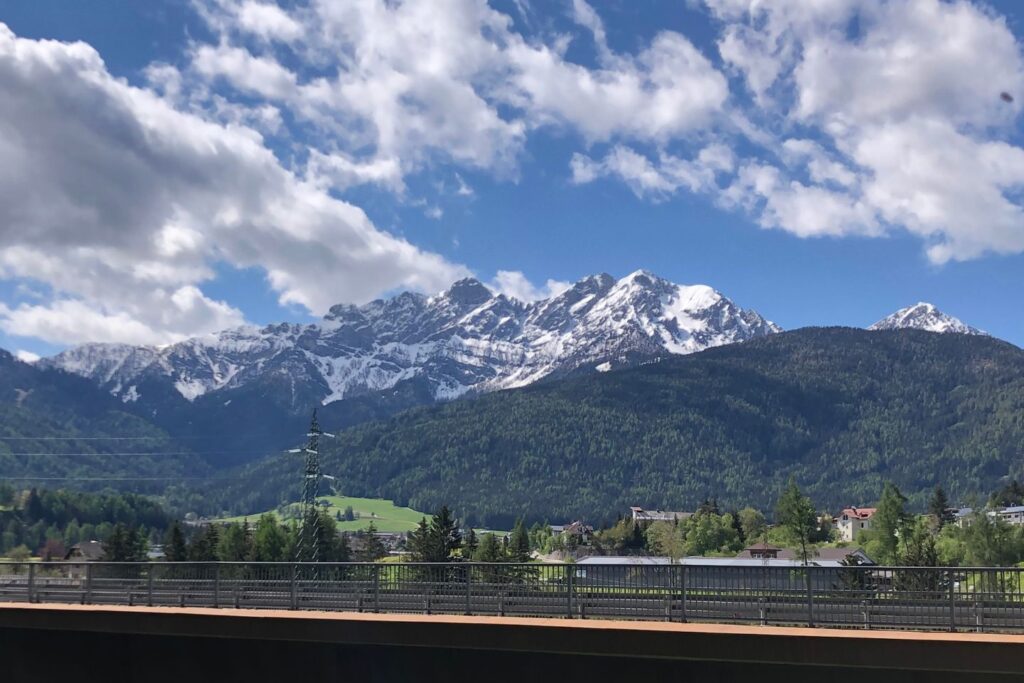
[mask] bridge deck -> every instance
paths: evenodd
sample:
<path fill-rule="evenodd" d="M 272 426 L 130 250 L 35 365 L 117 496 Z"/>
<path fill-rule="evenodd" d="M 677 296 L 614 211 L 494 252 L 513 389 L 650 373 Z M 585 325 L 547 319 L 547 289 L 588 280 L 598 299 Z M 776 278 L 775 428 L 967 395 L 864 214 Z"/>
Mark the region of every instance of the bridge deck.
<path fill-rule="evenodd" d="M 357 646 L 524 653 L 620 658 L 720 662 L 749 665 L 807 666 L 950 673 L 1019 675 L 1024 673 L 1024 635 L 879 631 L 617 621 L 591 621 L 539 618 L 319 612 L 223 609 L 0 603 L 0 632 L 31 631 L 62 631 L 83 634 L 128 634 L 140 636 L 297 642 Z"/>

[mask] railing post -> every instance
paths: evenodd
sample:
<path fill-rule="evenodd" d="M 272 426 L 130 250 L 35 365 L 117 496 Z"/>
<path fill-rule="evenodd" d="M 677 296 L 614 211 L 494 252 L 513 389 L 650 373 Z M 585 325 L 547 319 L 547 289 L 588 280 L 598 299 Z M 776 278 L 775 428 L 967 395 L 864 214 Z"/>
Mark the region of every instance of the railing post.
<path fill-rule="evenodd" d="M 956 597 L 954 585 L 955 581 L 955 574 L 953 569 L 947 569 L 948 584 L 949 606 L 950 611 L 949 626 L 949 632 L 956 632 Z"/>
<path fill-rule="evenodd" d="M 297 580 L 298 566 L 294 563 L 292 566 L 290 590 L 290 610 L 297 610 Z"/>
<path fill-rule="evenodd" d="M 373 579 L 374 601 L 374 611 L 378 613 L 380 612 L 380 565 L 375 564 L 373 568 Z"/>
<path fill-rule="evenodd" d="M 687 620 L 687 587 L 688 569 L 686 565 L 683 564 L 681 574 L 681 620 L 684 624 Z"/>
<path fill-rule="evenodd" d="M 574 583 L 575 568 L 573 564 L 565 564 L 567 595 L 567 618 L 573 618 L 573 605 Z"/>
<path fill-rule="evenodd" d="M 85 601 L 87 604 L 92 602 L 92 564 L 86 562 L 85 567 Z"/>
<path fill-rule="evenodd" d="M 153 567 L 151 564 L 147 572 L 148 577 L 147 586 L 147 604 L 151 607 L 153 606 L 154 588 L 154 574 Z M 184 596 L 182 594 L 182 600 L 184 600 Z"/>
<path fill-rule="evenodd" d="M 214 608 L 219 608 L 220 588 L 220 562 L 214 565 L 215 570 L 214 581 L 213 604 Z"/>
<path fill-rule="evenodd" d="M 465 578 L 466 582 L 465 605 L 465 615 L 472 615 L 471 601 L 472 597 L 472 565 L 466 565 Z"/>
<path fill-rule="evenodd" d="M 28 565 L 28 571 L 27 597 L 29 604 L 35 601 L 34 589 L 35 579 L 35 565 L 31 561 Z"/>
<path fill-rule="evenodd" d="M 810 565 L 805 565 L 805 571 L 807 586 L 808 627 L 814 627 L 813 600 L 813 587 L 811 567 Z"/>

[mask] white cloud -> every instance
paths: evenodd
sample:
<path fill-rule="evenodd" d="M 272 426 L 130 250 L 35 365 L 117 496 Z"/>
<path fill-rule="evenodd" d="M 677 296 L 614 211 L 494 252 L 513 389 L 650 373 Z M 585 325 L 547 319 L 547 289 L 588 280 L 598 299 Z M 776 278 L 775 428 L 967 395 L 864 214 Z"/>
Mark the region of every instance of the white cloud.
<path fill-rule="evenodd" d="M 223 78 L 227 80 L 235 87 L 247 93 L 273 99 L 287 99 L 295 95 L 297 84 L 297 76 L 273 59 L 253 55 L 247 50 L 222 44 L 215 46 L 199 46 L 192 55 L 192 66 L 202 75 L 212 79 Z"/>
<path fill-rule="evenodd" d="M 663 200 L 683 188 L 695 193 L 707 192 L 717 189 L 716 174 L 733 170 L 734 160 L 733 154 L 729 148 L 717 143 L 703 148 L 694 160 L 688 160 L 662 152 L 655 162 L 627 146 L 616 145 L 599 161 L 578 153 L 572 157 L 570 164 L 574 184 L 589 183 L 601 177 L 614 177 L 626 183 L 637 196 Z"/>
<path fill-rule="evenodd" d="M 376 228 L 359 208 L 331 196 L 322 188 L 284 169 L 254 130 L 240 125 L 221 125 L 173 108 L 168 100 L 109 76 L 99 56 L 87 45 L 20 39 L 0 24 L 0 174 L 0 277 L 42 281 L 56 293 L 50 301 L 0 310 L 0 327 L 9 334 L 37 337 L 58 343 L 97 340 L 161 343 L 242 323 L 242 314 L 230 305 L 204 296 L 199 285 L 213 276 L 213 264 L 220 261 L 239 268 L 260 267 L 283 304 L 299 304 L 316 313 L 339 301 L 361 302 L 398 287 L 435 291 L 467 271 Z"/>
<path fill-rule="evenodd" d="M 25 363 L 31 364 L 40 360 L 41 356 L 31 351 L 18 349 L 14 354 L 17 359 Z"/>
<path fill-rule="evenodd" d="M 784 229 L 800 237 L 842 236 L 853 234 L 878 237 L 882 232 L 873 207 L 843 192 L 787 179 L 774 167 L 749 162 L 740 169 L 735 180 L 721 195 L 723 203 L 742 206 L 758 215 L 759 223 L 764 227 Z"/>
<path fill-rule="evenodd" d="M 481 0 L 449 0 L 445 2 L 367 0 L 356 3 L 313 2 L 307 10 L 285 13 L 289 20 L 302 26 L 302 42 L 293 46 L 290 62 L 311 66 L 317 75 L 303 79 L 281 64 L 278 49 L 246 41 L 249 31 L 242 23 L 244 3 L 227 0 L 207 0 L 200 5 L 209 24 L 220 34 L 217 45 L 199 45 L 193 52 L 190 74 L 208 83 L 226 81 L 243 93 L 265 96 L 289 111 L 299 126 L 308 126 L 322 142 L 308 172 L 344 188 L 356 182 L 372 182 L 401 193 L 403 177 L 438 159 L 507 176 L 516 173 L 517 160 L 530 129 L 552 125 L 578 132 L 590 141 L 609 141 L 615 138 L 662 141 L 707 127 L 728 96 L 727 81 L 686 37 L 665 31 L 634 55 L 616 54 L 607 48 L 601 16 L 584 0 L 573 0 L 573 17 L 592 33 L 602 60 L 598 69 L 566 60 L 564 38 L 546 42 L 515 32 L 512 19 Z M 375 172 L 386 164 L 387 174 Z"/>
<path fill-rule="evenodd" d="M 976 258 L 987 254 L 1024 252 L 1022 149 L 1011 141 L 1021 109 L 1019 93 L 1024 93 L 1024 61 L 1020 45 L 1003 18 L 976 3 L 931 0 L 883 1 L 824 0 L 812 4 L 798 0 L 704 0 L 721 25 L 720 55 L 743 79 L 754 99 L 741 120 L 757 120 L 757 133 L 769 132 L 774 140 L 748 138 L 764 149 L 764 156 L 747 160 L 719 199 L 725 205 L 746 207 L 762 225 L 787 230 L 799 236 L 881 235 L 901 228 L 922 238 L 933 263 Z M 1004 101 L 1002 92 L 1017 96 L 1014 102 Z"/>
<path fill-rule="evenodd" d="M 500 270 L 488 286 L 494 291 L 522 301 L 529 302 L 557 296 L 571 287 L 571 283 L 563 281 L 548 279 L 543 286 L 539 287 L 530 282 L 526 276 L 520 271 L 510 271 Z"/>
<path fill-rule="evenodd" d="M 512 82 L 518 87 L 513 100 L 524 107 L 535 124 L 558 123 L 577 131 L 590 141 L 606 141 L 616 138 L 663 142 L 710 126 L 729 94 L 726 80 L 684 35 L 665 31 L 656 36 L 650 46 L 635 56 L 610 56 L 606 67 L 591 69 L 569 62 L 553 47 L 531 45 L 521 40 L 512 42 L 507 55 L 513 67 Z"/>

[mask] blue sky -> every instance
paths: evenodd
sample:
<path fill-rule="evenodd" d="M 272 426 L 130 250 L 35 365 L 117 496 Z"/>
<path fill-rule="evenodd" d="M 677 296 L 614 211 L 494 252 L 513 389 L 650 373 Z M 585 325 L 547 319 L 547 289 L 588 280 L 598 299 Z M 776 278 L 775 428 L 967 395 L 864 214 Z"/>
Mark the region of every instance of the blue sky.
<path fill-rule="evenodd" d="M 696 2 L 491 2 L 454 0 L 417 12 L 418 3 L 336 2 L 266 4 L 252 0 L 171 0 L 131 3 L 12 0 L 0 12 L 11 35 L 0 43 L 0 97 L 26 106 L 0 106 L 0 126 L 16 144 L 0 147 L 0 159 L 25 171 L 21 179 L 0 173 L 0 222 L 0 347 L 45 354 L 86 340 L 162 343 L 245 321 L 311 320 L 333 302 L 359 302 L 409 287 L 431 291 L 467 273 L 500 288 L 499 271 L 522 273 L 508 292 L 535 297 L 596 271 L 621 276 L 642 267 L 682 284 L 707 283 L 786 328 L 824 324 L 865 325 L 921 299 L 1013 343 L 1024 346 L 1024 235 L 1020 106 L 1024 99 L 1020 14 L 1016 3 L 830 1 L 814 14 L 798 1 L 752 11 L 744 0 Z"/>

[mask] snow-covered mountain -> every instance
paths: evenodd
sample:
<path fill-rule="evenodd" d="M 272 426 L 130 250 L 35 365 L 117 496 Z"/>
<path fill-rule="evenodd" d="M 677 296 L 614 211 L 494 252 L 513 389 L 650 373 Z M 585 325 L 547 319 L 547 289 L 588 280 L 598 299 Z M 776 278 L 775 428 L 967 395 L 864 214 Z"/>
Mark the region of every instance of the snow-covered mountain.
<path fill-rule="evenodd" d="M 917 329 L 942 333 L 954 333 L 978 335 L 987 335 L 986 332 L 967 325 L 957 318 L 941 312 L 933 304 L 922 302 L 900 310 L 871 325 L 868 330 Z"/>
<path fill-rule="evenodd" d="M 387 391 L 408 380 L 424 382 L 433 401 L 467 394 L 527 385 L 541 379 L 586 369 L 601 371 L 632 364 L 665 352 L 684 354 L 781 331 L 778 327 L 755 312 L 742 309 L 709 286 L 680 286 L 642 270 L 617 280 L 606 274 L 586 277 L 558 296 L 530 303 L 495 294 L 475 279 L 460 280 L 443 293 L 429 297 L 409 292 L 361 306 L 336 305 L 319 323 L 240 327 L 161 348 L 88 343 L 39 362 L 42 366 L 56 367 L 92 379 L 128 404 L 146 400 L 147 391 L 166 395 L 169 387 L 189 401 L 254 385 L 291 393 L 290 402 L 297 410 L 312 398 L 326 405 L 341 399 Z"/>

